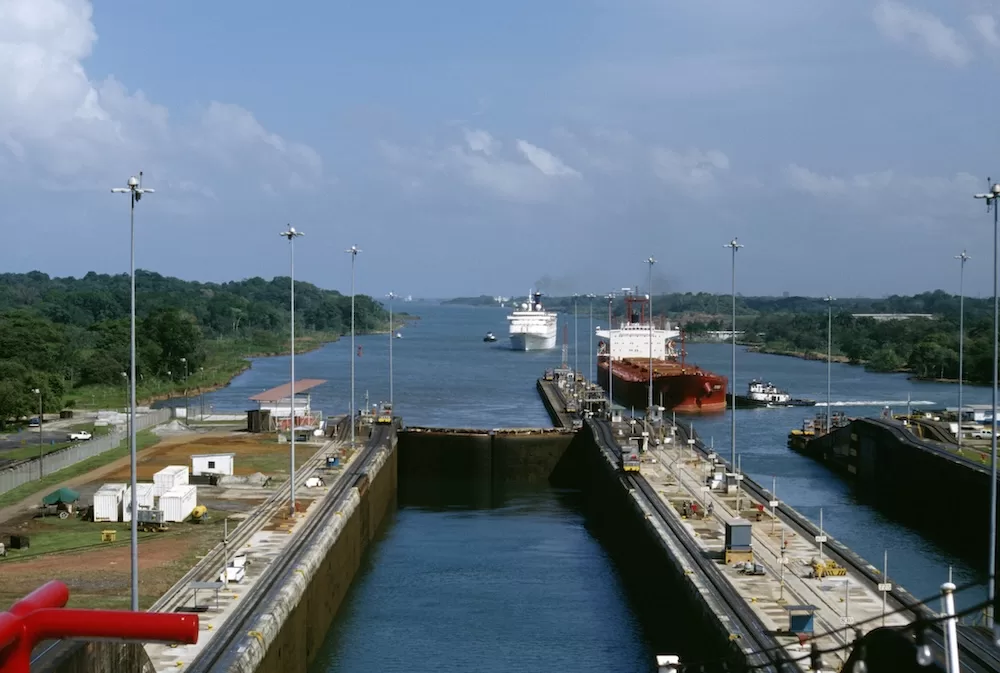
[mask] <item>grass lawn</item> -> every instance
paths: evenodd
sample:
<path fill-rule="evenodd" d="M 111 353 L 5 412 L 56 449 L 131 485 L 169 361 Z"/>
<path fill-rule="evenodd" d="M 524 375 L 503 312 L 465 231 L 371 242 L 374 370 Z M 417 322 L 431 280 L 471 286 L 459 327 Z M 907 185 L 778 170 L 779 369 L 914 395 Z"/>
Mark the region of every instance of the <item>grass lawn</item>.
<path fill-rule="evenodd" d="M 240 456 L 240 465 L 242 469 L 248 469 L 254 472 L 259 472 L 272 477 L 283 475 L 287 478 L 289 465 L 290 443 L 279 444 L 276 440 L 273 444 L 273 451 L 264 454 Z M 301 467 L 321 448 L 322 444 L 306 444 L 296 443 L 296 468 Z"/>
<path fill-rule="evenodd" d="M 19 502 L 37 493 L 42 492 L 58 484 L 104 466 L 118 459 L 130 455 L 127 436 L 117 448 L 102 453 L 68 467 L 62 470 L 46 475 L 41 479 L 31 481 L 0 495 L 0 507 L 5 507 Z M 159 437 L 150 430 L 142 430 L 136 434 L 137 451 L 153 446 L 159 441 Z"/>

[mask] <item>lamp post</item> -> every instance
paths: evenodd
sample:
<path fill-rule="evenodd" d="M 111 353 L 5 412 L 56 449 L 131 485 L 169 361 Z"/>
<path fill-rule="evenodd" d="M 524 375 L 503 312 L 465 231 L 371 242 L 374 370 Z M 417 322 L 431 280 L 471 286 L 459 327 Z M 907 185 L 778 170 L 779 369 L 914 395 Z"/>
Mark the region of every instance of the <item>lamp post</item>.
<path fill-rule="evenodd" d="M 959 338 L 959 360 L 958 395 L 958 420 L 957 442 L 958 448 L 961 449 L 962 443 L 963 380 L 964 378 L 964 270 L 966 262 L 971 258 L 964 249 L 961 254 L 954 257 L 960 260 L 960 315 Z"/>
<path fill-rule="evenodd" d="M 607 346 L 608 368 L 608 383 L 609 421 L 613 413 L 613 408 L 614 404 L 613 397 L 613 371 L 612 348 L 612 307 L 615 296 L 614 292 L 607 294 L 608 304 L 608 341 Z"/>
<path fill-rule="evenodd" d="M 731 333 L 732 347 L 731 361 L 730 402 L 731 430 L 731 466 L 735 471 L 736 461 L 736 427 L 735 404 L 736 366 L 736 292 L 735 265 L 736 253 L 738 249 L 744 247 L 735 238 L 723 247 L 731 248 L 732 254 L 731 270 L 732 284 L 732 306 Z"/>
<path fill-rule="evenodd" d="M 38 396 L 39 414 L 38 418 L 39 422 L 39 478 L 43 477 L 43 468 L 42 464 L 43 450 L 43 439 L 42 435 L 43 423 L 43 414 L 42 393 L 40 388 L 36 388 L 31 391 Z"/>
<path fill-rule="evenodd" d="M 996 200 L 1000 195 L 1000 184 L 992 184 L 988 194 L 976 194 L 974 198 L 982 198 L 986 200 L 988 212 L 992 208 L 994 216 L 993 265 L 993 289 L 994 299 L 993 322 L 993 361 L 992 365 L 993 379 L 992 403 L 991 462 L 990 495 L 990 517 L 988 569 L 988 597 L 989 603 L 986 609 L 986 621 L 988 627 L 994 627 L 994 604 L 996 597 L 996 536 L 997 514 L 997 418 L 998 396 L 998 368 L 1000 357 L 998 351 L 998 317 L 1000 317 L 1000 304 L 998 304 L 998 283 L 997 256 L 998 234 L 998 212 Z"/>
<path fill-rule="evenodd" d="M 130 428 L 129 416 L 127 412 L 127 409 L 129 401 L 129 378 L 127 372 L 121 372 L 121 375 L 124 381 L 125 389 L 125 405 L 126 411 L 125 415 L 126 419 L 126 436 L 129 436 L 129 426 Z"/>
<path fill-rule="evenodd" d="M 574 384 L 579 371 L 578 362 L 578 332 L 577 309 L 578 294 L 574 293 L 573 296 L 574 330 Z"/>
<path fill-rule="evenodd" d="M 589 369 L 590 373 L 590 381 L 592 385 L 595 381 L 595 376 L 594 369 L 595 365 L 594 348 L 593 306 L 593 300 L 596 296 L 592 293 L 588 293 L 586 296 L 589 301 L 589 351 L 590 365 Z"/>
<path fill-rule="evenodd" d="M 112 188 L 112 193 L 124 193 L 130 195 L 130 353 L 130 373 L 129 377 L 130 397 L 129 425 L 130 467 L 130 484 L 132 496 L 130 505 L 131 513 L 130 555 L 131 559 L 131 611 L 138 611 L 139 584 L 138 579 L 138 509 L 136 465 L 136 434 L 135 430 L 136 410 L 136 307 L 135 272 L 135 243 L 134 220 L 135 205 L 145 193 L 155 193 L 153 189 L 143 188 L 141 184 L 143 174 L 140 170 L 138 178 L 131 176 L 127 182 L 127 188 Z"/>
<path fill-rule="evenodd" d="M 351 418 L 350 422 L 351 430 L 351 446 L 353 449 L 355 442 L 355 361 L 356 357 L 355 346 L 355 265 L 357 254 L 362 251 L 353 245 L 345 251 L 351 255 L 351 389 L 350 410 Z"/>
<path fill-rule="evenodd" d="M 189 371 L 188 366 L 188 362 L 186 357 L 181 357 L 180 360 L 184 365 L 184 379 L 185 387 L 184 385 L 185 408 L 185 424 L 188 424 L 188 417 L 187 413 L 188 409 L 188 375 Z"/>
<path fill-rule="evenodd" d="M 826 428 L 827 432 L 831 432 L 832 410 L 831 385 L 832 375 L 832 304 L 835 299 L 831 296 L 827 296 L 824 300 L 828 306 L 828 333 L 827 392 L 827 417 Z"/>
<path fill-rule="evenodd" d="M 653 379 L 653 336 L 654 326 L 653 321 L 652 292 L 652 272 L 653 266 L 656 262 L 655 258 L 651 256 L 645 260 L 649 267 L 648 274 L 648 288 L 649 296 L 648 300 L 649 322 L 649 337 L 648 341 L 649 351 L 649 361 L 648 400 L 647 411 L 652 408 L 654 402 Z"/>
<path fill-rule="evenodd" d="M 393 341 L 394 337 L 393 326 L 393 306 L 392 302 L 396 295 L 391 291 L 386 295 L 389 300 L 389 386 L 390 408 L 393 404 Z"/>
<path fill-rule="evenodd" d="M 303 232 L 298 231 L 293 227 L 289 226 L 287 230 L 283 231 L 279 235 L 286 238 L 289 242 L 290 258 L 290 436 L 290 514 L 294 517 L 296 511 L 295 498 L 295 326 L 294 315 L 295 311 L 294 258 L 294 239 L 303 236 Z"/>

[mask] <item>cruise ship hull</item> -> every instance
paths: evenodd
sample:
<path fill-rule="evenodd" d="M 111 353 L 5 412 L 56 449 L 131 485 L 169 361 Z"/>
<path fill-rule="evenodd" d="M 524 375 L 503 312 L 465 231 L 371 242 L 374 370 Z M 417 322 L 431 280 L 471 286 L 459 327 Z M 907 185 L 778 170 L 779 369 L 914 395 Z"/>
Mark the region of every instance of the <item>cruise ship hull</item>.
<path fill-rule="evenodd" d="M 520 333 L 510 335 L 511 350 L 522 351 L 549 350 L 555 347 L 556 343 L 556 335 L 547 336 L 541 335 Z"/>
<path fill-rule="evenodd" d="M 683 366 L 679 363 L 666 361 L 654 361 L 653 373 L 654 403 L 663 406 L 666 410 L 680 413 L 707 414 L 725 412 L 727 405 L 727 378 L 691 365 Z M 617 403 L 642 409 L 648 406 L 649 376 L 648 361 L 630 360 L 614 361 L 612 369 L 614 381 L 612 393 Z M 598 382 L 607 391 L 609 380 L 607 360 L 602 358 L 598 365 Z"/>

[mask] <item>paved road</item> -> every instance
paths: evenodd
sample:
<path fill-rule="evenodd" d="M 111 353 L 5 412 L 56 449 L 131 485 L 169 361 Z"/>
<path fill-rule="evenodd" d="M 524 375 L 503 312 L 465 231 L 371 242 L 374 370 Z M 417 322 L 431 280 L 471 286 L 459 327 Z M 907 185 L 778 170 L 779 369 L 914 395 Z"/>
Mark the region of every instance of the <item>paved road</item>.
<path fill-rule="evenodd" d="M 71 419 L 55 419 L 43 422 L 42 431 L 42 442 L 45 444 L 65 442 L 69 430 L 72 426 L 87 422 L 92 419 L 84 417 Z M 26 428 L 18 432 L 0 437 L 0 457 L 2 457 L 2 452 L 20 448 L 24 446 L 37 445 L 39 441 L 39 428 Z"/>

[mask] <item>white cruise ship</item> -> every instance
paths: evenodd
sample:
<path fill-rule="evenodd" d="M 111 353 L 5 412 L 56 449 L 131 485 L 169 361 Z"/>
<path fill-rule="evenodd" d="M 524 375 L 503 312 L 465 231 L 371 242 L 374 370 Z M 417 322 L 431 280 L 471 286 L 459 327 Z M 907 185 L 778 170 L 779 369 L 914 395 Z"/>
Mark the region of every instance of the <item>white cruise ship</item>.
<path fill-rule="evenodd" d="M 557 336 L 557 314 L 544 311 L 540 302 L 542 292 L 531 292 L 527 303 L 522 304 L 519 309 L 508 316 L 510 341 L 512 350 L 528 351 L 533 350 L 547 350 L 555 347 Z"/>

